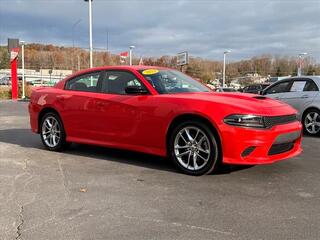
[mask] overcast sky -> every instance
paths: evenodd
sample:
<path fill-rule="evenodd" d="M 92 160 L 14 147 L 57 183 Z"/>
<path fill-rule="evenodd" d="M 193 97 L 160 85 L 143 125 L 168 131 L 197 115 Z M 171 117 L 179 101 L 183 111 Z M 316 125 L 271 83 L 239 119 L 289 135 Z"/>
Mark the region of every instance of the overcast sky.
<path fill-rule="evenodd" d="M 135 54 L 139 56 L 149 56 L 174 55 L 178 52 L 188 50 L 191 55 L 212 59 L 220 60 L 224 49 L 231 49 L 230 59 L 235 60 L 244 59 L 263 54 L 296 55 L 301 52 L 308 52 L 320 63 L 320 0 L 237 0 L 212 1 L 206 0 L 93 0 L 93 42 L 95 48 L 107 48 L 107 31 L 109 36 L 109 50 L 114 53 L 118 53 L 127 49 L 129 45 L 136 45 Z M 0 0 L 0 45 L 7 44 L 7 38 L 19 38 L 28 42 L 49 43 L 59 45 L 72 46 L 72 25 L 81 19 L 79 24 L 74 27 L 74 40 L 76 46 L 88 47 L 88 3 L 81 0 Z"/>

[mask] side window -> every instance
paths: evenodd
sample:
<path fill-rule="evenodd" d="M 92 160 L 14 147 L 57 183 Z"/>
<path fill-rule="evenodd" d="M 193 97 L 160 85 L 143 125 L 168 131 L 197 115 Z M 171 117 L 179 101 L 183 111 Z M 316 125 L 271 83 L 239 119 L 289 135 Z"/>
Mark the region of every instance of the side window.
<path fill-rule="evenodd" d="M 266 91 L 266 94 L 272 94 L 279 93 L 288 92 L 289 88 L 291 84 L 291 82 L 290 81 L 286 81 L 284 82 L 278 83 L 270 88 Z"/>
<path fill-rule="evenodd" d="M 105 77 L 104 78 L 102 82 L 102 92 L 106 93 L 117 94 L 122 94 L 120 95 L 126 94 L 125 89 L 129 86 L 142 86 L 141 82 L 140 82 L 134 74 L 126 71 L 106 71 Z"/>
<path fill-rule="evenodd" d="M 90 73 L 79 76 L 68 81 L 67 82 L 65 86 L 65 89 L 68 90 L 80 91 L 89 92 L 96 92 L 98 91 L 97 87 L 100 74 L 100 72 L 93 72 L 95 73 Z"/>
<path fill-rule="evenodd" d="M 319 89 L 315 83 L 314 81 L 311 80 L 307 81 L 307 82 L 303 90 L 304 91 L 319 91 Z"/>
<path fill-rule="evenodd" d="M 290 92 L 302 92 L 304 89 L 306 85 L 306 81 L 301 81 L 301 80 L 299 81 L 294 81 L 290 89 Z"/>

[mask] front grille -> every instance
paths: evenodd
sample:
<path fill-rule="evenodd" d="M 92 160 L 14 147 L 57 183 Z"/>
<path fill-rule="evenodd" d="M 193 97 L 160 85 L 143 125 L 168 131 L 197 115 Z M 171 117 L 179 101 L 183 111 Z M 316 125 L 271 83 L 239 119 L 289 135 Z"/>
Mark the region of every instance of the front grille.
<path fill-rule="evenodd" d="M 276 144 L 272 145 L 272 146 L 269 151 L 268 153 L 269 157 L 270 155 L 274 155 L 284 153 L 290 151 L 294 146 L 294 142 L 290 142 L 288 143 Z"/>
<path fill-rule="evenodd" d="M 264 117 L 264 122 L 266 127 L 269 128 L 270 128 L 277 125 L 285 124 L 290 123 L 298 120 L 297 119 L 296 113 L 291 115 L 273 116 Z"/>

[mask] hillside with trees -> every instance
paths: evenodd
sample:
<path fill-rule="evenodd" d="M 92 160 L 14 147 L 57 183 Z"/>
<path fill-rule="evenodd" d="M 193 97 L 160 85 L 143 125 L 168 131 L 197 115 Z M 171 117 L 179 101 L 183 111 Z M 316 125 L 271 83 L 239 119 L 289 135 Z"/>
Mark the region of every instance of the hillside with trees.
<path fill-rule="evenodd" d="M 27 44 L 25 47 L 25 64 L 27 69 L 70 69 L 75 70 L 88 68 L 89 64 L 89 51 L 79 48 L 38 44 Z M 297 57 L 293 56 L 281 56 L 263 55 L 253 57 L 250 59 L 227 63 L 227 82 L 237 78 L 245 76 L 248 74 L 256 73 L 262 76 L 285 76 L 297 74 Z M 207 82 L 213 79 L 217 79 L 221 78 L 222 66 L 222 61 L 204 59 L 197 57 L 190 57 L 189 65 L 184 67 L 183 71 L 190 75 L 203 81 Z M 120 56 L 106 52 L 94 51 L 93 56 L 94 66 L 113 65 L 120 65 Z M 143 58 L 144 65 L 149 65 L 164 66 L 173 68 L 177 68 L 175 56 L 162 56 L 160 57 L 147 57 Z M 320 64 L 310 57 L 307 57 L 304 62 L 303 73 L 309 75 L 320 75 Z M 0 46 L 0 69 L 10 68 L 9 57 L 6 46 Z M 139 59 L 133 59 L 133 64 L 138 64 Z M 21 57 L 19 61 L 21 67 Z"/>

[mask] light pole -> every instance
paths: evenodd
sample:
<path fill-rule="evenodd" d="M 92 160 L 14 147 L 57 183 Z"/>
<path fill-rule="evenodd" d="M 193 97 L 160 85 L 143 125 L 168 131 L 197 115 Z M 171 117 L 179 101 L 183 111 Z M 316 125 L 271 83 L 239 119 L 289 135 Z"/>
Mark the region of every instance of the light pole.
<path fill-rule="evenodd" d="M 226 54 L 230 53 L 232 51 L 230 50 L 226 50 L 225 52 L 224 50 L 223 65 L 223 80 L 222 87 L 225 87 L 225 82 L 226 68 Z"/>
<path fill-rule="evenodd" d="M 131 67 L 132 63 L 132 57 L 133 59 L 132 50 L 136 47 L 132 45 L 133 46 L 129 46 L 129 64 Z"/>
<path fill-rule="evenodd" d="M 305 56 L 308 54 L 305 52 L 303 53 L 301 53 L 297 56 L 299 57 L 298 62 L 299 60 L 298 65 L 297 77 L 298 76 L 300 77 L 302 74 L 302 68 L 303 56 Z"/>
<path fill-rule="evenodd" d="M 93 66 L 93 54 L 92 33 L 92 1 L 94 0 L 84 0 L 85 2 L 89 2 L 89 46 L 90 62 L 90 68 L 94 67 Z"/>
<path fill-rule="evenodd" d="M 24 51 L 24 47 L 25 43 L 24 41 L 20 41 L 22 54 L 22 99 L 25 99 L 25 66 Z"/>

